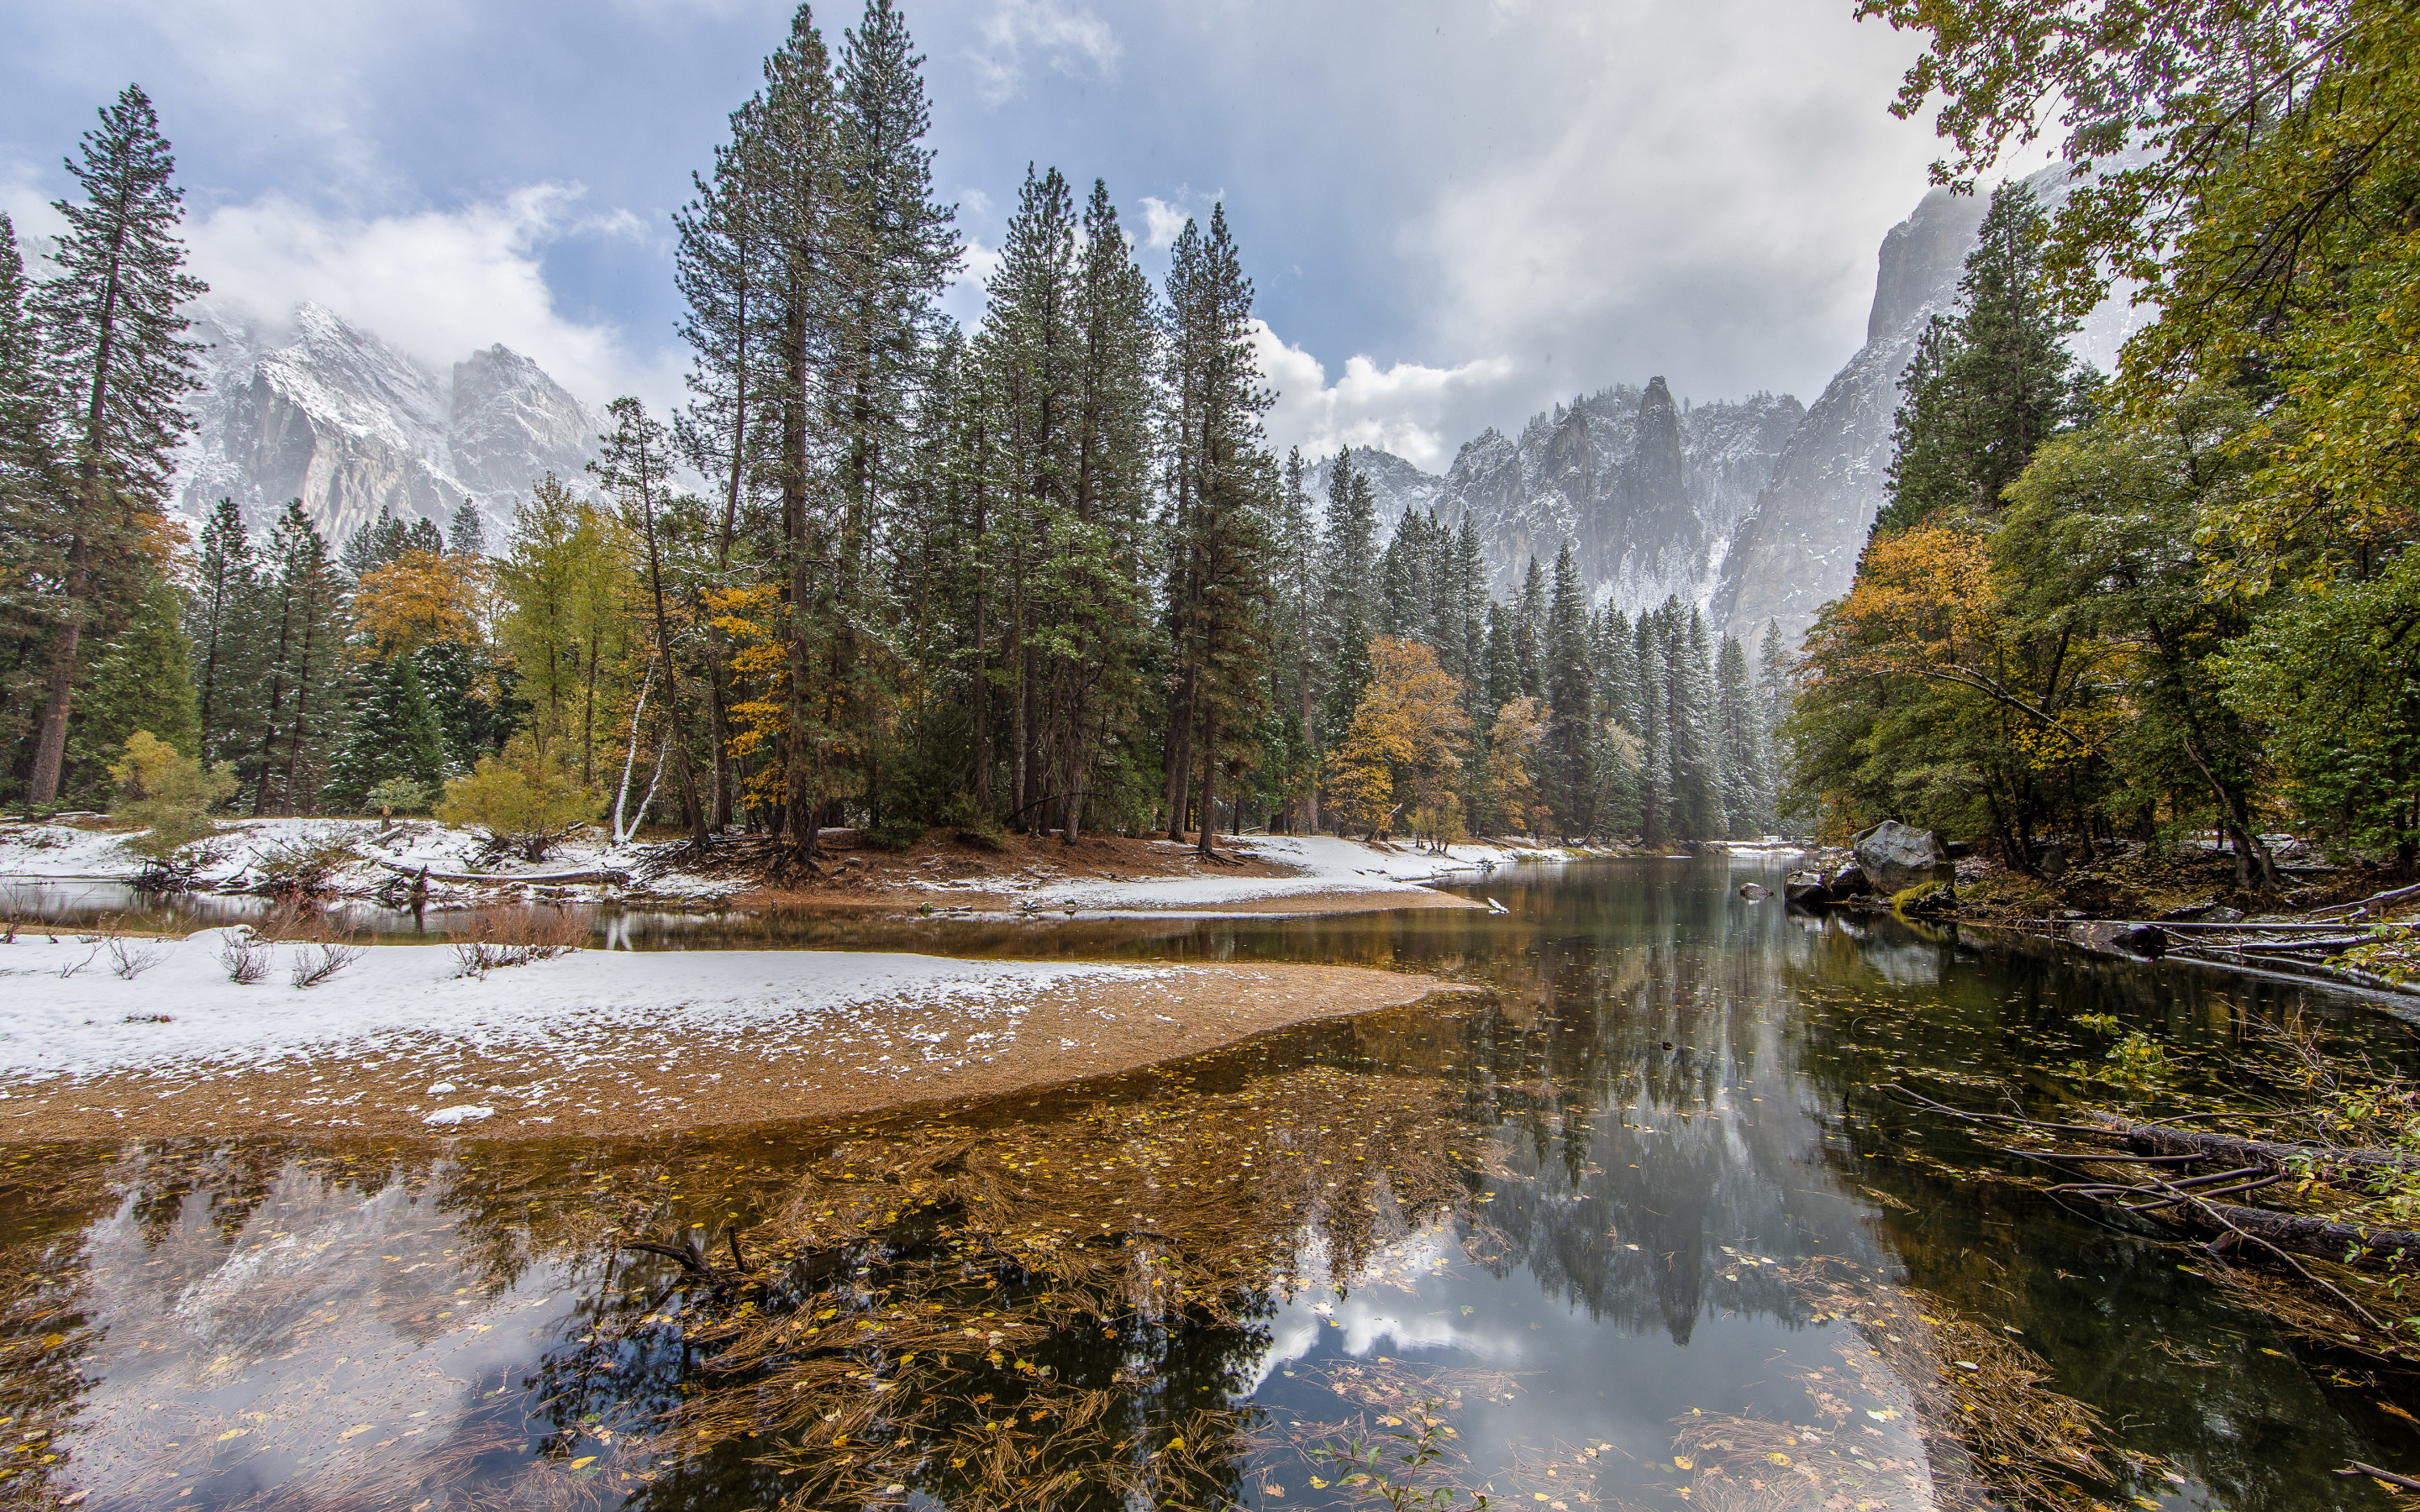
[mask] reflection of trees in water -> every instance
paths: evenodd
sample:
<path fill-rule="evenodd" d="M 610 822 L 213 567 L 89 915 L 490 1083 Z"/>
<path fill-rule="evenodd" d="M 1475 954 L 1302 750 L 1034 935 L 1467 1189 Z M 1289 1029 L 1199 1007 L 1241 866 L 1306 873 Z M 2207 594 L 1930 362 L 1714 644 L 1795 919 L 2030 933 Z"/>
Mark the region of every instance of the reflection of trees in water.
<path fill-rule="evenodd" d="M 1836 1173 L 1887 1194 L 1881 1237 L 1910 1280 L 1976 1316 L 2015 1327 L 2054 1369 L 2053 1385 L 2100 1410 L 2134 1447 L 2172 1460 L 2210 1485 L 2211 1504 L 2239 1508 L 2302 1507 L 2345 1459 L 2374 1454 L 2262 1319 L 2234 1306 L 2190 1268 L 2191 1253 L 2115 1231 L 2025 1187 L 1984 1180 L 2003 1160 L 1947 1120 L 1917 1119 L 1873 1089 L 1903 1077 L 1957 1104 L 2052 1112 L 2077 1090 L 2062 1075 L 2066 1061 L 2099 1057 L 2106 1041 L 2076 1026 L 2080 1015 L 2106 1013 L 2178 1046 L 2214 1053 L 2181 1084 L 2201 1090 L 2265 1091 L 2259 1074 L 2238 1057 L 2257 1022 L 2276 1023 L 2297 1011 L 2354 1027 L 2344 1005 L 2292 987 L 2230 980 L 2189 967 L 2113 964 L 1996 933 L 1918 932 L 1887 920 L 1817 935 L 1817 954 L 1792 964 L 1790 988 L 1798 1000 L 1798 1071 L 1838 1113 L 1820 1149 Z M 1875 949 L 1933 951 L 1938 982 L 1916 990 L 1869 969 Z"/>

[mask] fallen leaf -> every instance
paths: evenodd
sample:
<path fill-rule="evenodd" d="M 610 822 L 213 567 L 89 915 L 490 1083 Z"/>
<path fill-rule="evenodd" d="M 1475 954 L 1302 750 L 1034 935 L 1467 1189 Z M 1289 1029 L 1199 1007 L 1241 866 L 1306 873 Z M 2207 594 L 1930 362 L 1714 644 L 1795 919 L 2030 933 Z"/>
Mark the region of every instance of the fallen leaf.
<path fill-rule="evenodd" d="M 571 1462 L 570 1468 L 576 1471 L 595 1463 L 598 1456 L 587 1456 L 576 1459 Z"/>
<path fill-rule="evenodd" d="M 339 1434 L 340 1441 L 348 1441 L 359 1435 L 374 1429 L 375 1424 L 362 1424 L 348 1429 Z"/>

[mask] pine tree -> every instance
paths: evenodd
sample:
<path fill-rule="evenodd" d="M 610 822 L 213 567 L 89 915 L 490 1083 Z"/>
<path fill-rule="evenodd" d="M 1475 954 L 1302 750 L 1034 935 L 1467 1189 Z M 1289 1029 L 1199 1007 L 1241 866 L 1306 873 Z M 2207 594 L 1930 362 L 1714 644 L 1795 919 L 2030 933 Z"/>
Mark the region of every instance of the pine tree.
<path fill-rule="evenodd" d="M 233 758 L 242 733 L 252 730 L 257 689 L 258 640 L 256 624 L 259 586 L 253 550 L 240 511 L 232 499 L 222 498 L 203 526 L 195 560 L 194 590 L 187 599 L 185 632 L 194 648 L 200 757 L 207 766 Z"/>
<path fill-rule="evenodd" d="M 447 764 L 440 724 L 416 669 L 414 655 L 362 658 L 352 674 L 344 730 L 331 759 L 323 796 L 331 806 L 354 810 L 365 805 L 372 789 L 392 779 L 406 779 L 433 795 L 442 783 Z"/>
<path fill-rule="evenodd" d="M 1665 644 L 1665 727 L 1670 761 L 1670 809 L 1668 820 L 1673 838 L 1691 841 L 1721 839 L 1729 833 L 1729 820 L 1723 805 L 1719 748 L 1715 730 L 1716 698 L 1713 657 L 1701 614 L 1693 607 L 1684 607 L 1675 596 L 1657 614 Z"/>
<path fill-rule="evenodd" d="M 1141 574 L 1158 417 L 1153 380 L 1157 313 L 1150 282 L 1138 265 L 1104 182 L 1096 179 L 1084 213 L 1073 294 L 1073 332 L 1078 345 L 1073 369 L 1072 490 L 1057 532 L 1059 547 L 1043 564 L 1044 595 L 1059 641 L 1047 663 L 1047 725 L 1058 775 L 1057 827 L 1068 844 L 1079 840 L 1086 798 L 1105 787 L 1140 780 L 1128 748 L 1115 737 L 1138 714 L 1148 622 L 1147 594 Z"/>
<path fill-rule="evenodd" d="M 1291 679 L 1290 687 L 1277 689 L 1276 706 L 1286 714 L 1293 734 L 1303 743 L 1309 772 L 1298 795 L 1303 805 L 1303 826 L 1315 833 L 1320 827 L 1318 764 L 1323 749 L 1315 709 L 1319 691 L 1316 660 L 1320 588 L 1320 543 L 1305 481 L 1308 469 L 1298 448 L 1290 448 L 1283 471 L 1283 490 L 1275 532 L 1281 566 L 1275 584 L 1281 616 L 1273 676 Z M 1289 795 L 1287 828 L 1293 831 L 1293 795 Z"/>
<path fill-rule="evenodd" d="M 1634 629 L 1638 700 L 1635 722 L 1630 726 L 1640 746 L 1638 790 L 1639 831 L 1646 844 L 1659 846 L 1671 838 L 1674 826 L 1673 746 L 1669 725 L 1668 685 L 1671 679 L 1667 618 L 1662 611 L 1641 611 Z"/>
<path fill-rule="evenodd" d="M 1167 386 L 1171 393 L 1171 464 L 1175 483 L 1171 502 L 1169 594 L 1173 671 L 1166 795 L 1171 839 L 1181 840 L 1194 760 L 1199 762 L 1199 851 L 1215 855 L 1216 783 L 1224 746 L 1259 718 L 1264 688 L 1258 675 L 1269 594 L 1267 522 L 1278 492 L 1275 464 L 1260 448 L 1261 419 L 1273 398 L 1260 384 L 1250 326 L 1252 290 L 1220 206 L 1214 207 L 1208 229 L 1189 221 L 1173 247 L 1168 288 Z"/>
<path fill-rule="evenodd" d="M 1522 591 L 1512 609 L 1513 647 L 1521 683 L 1521 694 L 1545 701 L 1543 641 L 1547 612 L 1545 575 L 1534 555 L 1528 561 Z"/>
<path fill-rule="evenodd" d="M 1873 526 L 1877 534 L 1895 534 L 1946 509 L 1989 515 L 2045 440 L 2088 416 L 2094 377 L 2079 367 L 2066 345 L 2079 324 L 2057 314 L 2050 300 L 2042 261 L 2048 222 L 2024 183 L 2011 180 L 1995 191 L 1961 279 L 1956 314 L 1933 317 L 1901 381 L 1905 400 L 1894 418 L 1896 447 L 1889 477 L 1889 500 Z"/>
<path fill-rule="evenodd" d="M 1571 545 L 1567 541 L 1558 554 L 1545 631 L 1545 682 L 1549 710 L 1547 744 L 1550 767 L 1549 800 L 1565 839 L 1589 836 L 1593 826 L 1592 801 L 1595 786 L 1591 765 L 1596 731 L 1591 642 L 1586 596 Z"/>
<path fill-rule="evenodd" d="M 1716 666 L 1716 740 L 1723 806 L 1729 821 L 1730 839 L 1755 839 L 1769 831 L 1774 822 L 1770 746 L 1761 700 L 1750 674 L 1746 655 L 1737 640 L 1726 634 L 1722 640 Z"/>
<path fill-rule="evenodd" d="M 1332 465 L 1322 531 L 1323 567 L 1315 653 L 1322 685 L 1322 703 L 1317 739 L 1322 749 L 1333 748 L 1350 720 L 1372 674 L 1367 642 L 1373 632 L 1374 570 L 1376 564 L 1374 500 L 1366 477 L 1354 468 L 1349 448 L 1340 449 Z"/>
<path fill-rule="evenodd" d="M 313 812 L 332 738 L 341 728 L 339 657 L 345 633 L 346 606 L 342 578 L 323 540 L 305 515 L 299 499 L 289 501 L 266 545 L 259 630 L 265 694 L 247 775 L 254 789 L 253 812 L 260 815 Z"/>
<path fill-rule="evenodd" d="M 208 288 L 182 270 L 181 193 L 171 183 L 173 158 L 147 95 L 129 85 L 66 165 L 86 198 L 54 203 L 68 226 L 53 251 L 59 273 L 38 287 L 32 299 L 66 410 L 74 486 L 54 496 L 67 547 L 54 611 L 49 679 L 28 785 L 28 803 L 46 806 L 57 795 L 79 666 L 79 643 L 96 597 L 120 597 L 140 581 L 139 548 L 163 506 L 176 448 L 188 420 L 179 401 L 197 386 L 182 307 Z"/>
<path fill-rule="evenodd" d="M 0 685 L 0 748 L 14 749 L 32 729 L 44 694 L 40 655 L 52 635 L 45 587 L 63 579 L 66 540 L 55 501 L 71 488 L 70 476 L 61 463 L 56 426 L 57 405 L 32 314 L 21 255 L 8 219 L 0 214 L 0 666 L 8 669 Z"/>
<path fill-rule="evenodd" d="M 458 506 L 452 517 L 446 542 L 446 554 L 472 561 L 483 561 L 487 555 L 485 532 L 480 511 L 473 501 L 467 498 Z"/>
<path fill-rule="evenodd" d="M 1513 641 L 1512 620 L 1500 604 L 1487 604 L 1482 678 L 1484 714 L 1492 721 L 1496 711 L 1513 699 L 1521 696 L 1519 669 Z"/>
<path fill-rule="evenodd" d="M 121 758 L 128 738 L 142 730 L 188 757 L 199 754 L 200 725 L 187 642 L 180 622 L 184 607 L 175 584 L 157 573 L 151 575 L 128 619 L 95 657 L 70 740 L 64 787 L 85 802 L 102 802 L 110 786 L 109 764 Z"/>
<path fill-rule="evenodd" d="M 768 246 L 768 276 L 755 306 L 757 377 L 752 380 L 752 470 L 777 494 L 778 524 L 771 557 L 779 563 L 785 605 L 778 622 L 783 707 L 776 734 L 780 821 L 801 862 L 820 856 L 819 831 L 838 772 L 828 649 L 836 637 L 833 573 L 843 522 L 830 517 L 832 440 L 825 421 L 845 393 L 844 376 L 834 371 L 845 347 L 845 287 L 839 105 L 824 44 L 808 6 L 799 7 L 784 45 L 766 60 L 762 108 L 745 115 L 750 134 L 734 146 L 748 160 L 737 179 L 751 196 L 747 219 Z"/>

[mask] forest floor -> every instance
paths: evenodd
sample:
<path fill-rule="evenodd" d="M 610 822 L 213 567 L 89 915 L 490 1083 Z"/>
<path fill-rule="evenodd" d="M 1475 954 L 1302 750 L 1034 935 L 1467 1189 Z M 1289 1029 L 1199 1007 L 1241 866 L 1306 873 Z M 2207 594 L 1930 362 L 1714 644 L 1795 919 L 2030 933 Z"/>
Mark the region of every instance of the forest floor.
<path fill-rule="evenodd" d="M 855 1114 L 914 1103 L 980 1097 L 1116 1074 L 1298 1023 L 1403 1006 L 1452 988 L 1428 978 L 1362 968 L 1290 964 L 1198 966 L 974 961 L 888 952 L 772 950 L 634 952 L 582 949 L 478 971 L 457 946 L 396 946 L 345 951 L 325 980 L 302 986 L 297 977 L 330 959 L 324 940 L 263 941 L 230 928 L 173 941 L 22 932 L 0 949 L 0 987 L 13 1006 L 0 1025 L 0 1141 L 287 1131 L 461 1134 L 510 1138 L 607 1135 Z M 249 983 L 234 980 L 229 964 L 250 949 L 267 968 Z"/>

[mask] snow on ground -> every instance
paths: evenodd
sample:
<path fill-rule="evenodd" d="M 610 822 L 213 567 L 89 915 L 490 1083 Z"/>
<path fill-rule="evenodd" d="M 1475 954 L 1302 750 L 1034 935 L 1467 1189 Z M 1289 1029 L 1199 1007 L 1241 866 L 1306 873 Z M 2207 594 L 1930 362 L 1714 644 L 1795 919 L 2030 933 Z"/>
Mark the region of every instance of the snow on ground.
<path fill-rule="evenodd" d="M 469 889 L 447 880 L 447 873 L 543 887 L 562 878 L 592 878 L 603 872 L 629 873 L 647 856 L 647 847 L 612 847 L 597 830 L 558 843 L 543 862 L 481 861 L 485 840 L 476 832 L 427 820 L 326 818 L 272 818 L 231 821 L 197 851 L 205 859 L 194 877 L 196 887 L 217 891 L 246 891 L 295 856 L 329 846 L 350 847 L 328 885 L 338 894 L 365 896 L 407 872 L 430 871 L 430 896 L 441 901 L 467 895 Z M 85 830 L 61 824 L 0 825 L 0 879 L 135 879 L 144 864 L 123 847 L 129 834 Z M 738 890 L 736 880 L 674 873 L 651 876 L 631 889 L 697 900 Z M 616 894 L 622 885 L 584 882 L 582 890 Z"/>
<path fill-rule="evenodd" d="M 641 872 L 648 847 L 612 848 L 597 832 L 566 841 L 541 863 L 480 861 L 484 842 L 477 834 L 427 820 L 285 819 L 233 821 L 208 845 L 194 886 L 214 892 L 248 892 L 297 853 L 337 845 L 351 848 L 325 886 L 339 896 L 365 897 L 427 868 L 430 902 L 440 904 L 491 899 L 497 883 L 608 901 L 634 895 L 706 903 L 747 889 L 745 878 Z M 1288 876 L 1236 876 L 1205 865 L 1190 875 L 1068 880 L 1039 872 L 1004 876 L 988 872 L 946 882 L 908 882 L 902 904 L 926 894 L 1005 896 L 1030 910 L 1205 910 L 1236 903 L 1341 893 L 1414 892 L 1430 882 L 1479 875 L 1513 862 L 1568 860 L 1577 853 L 1543 847 L 1461 842 L 1441 852 L 1318 836 L 1245 836 L 1221 841 L 1222 848 L 1296 870 Z M 0 880 L 132 880 L 143 867 L 120 843 L 128 837 L 59 825 L 0 825 Z M 602 873 L 623 873 L 631 881 L 600 879 Z"/>
<path fill-rule="evenodd" d="M 1227 876 L 1206 868 L 1200 875 L 1112 881 L 1086 880 L 1047 884 L 1019 892 L 1036 907 L 1056 909 L 1209 908 L 1243 902 L 1342 893 L 1417 892 L 1427 883 L 1480 875 L 1522 856 L 1561 860 L 1565 853 L 1520 851 L 1482 844 L 1459 844 L 1438 852 L 1315 836 L 1240 836 L 1229 847 L 1263 860 L 1299 869 L 1291 876 Z"/>
<path fill-rule="evenodd" d="M 371 948 L 332 980 L 308 989 L 290 984 L 293 964 L 317 948 L 300 944 L 271 945 L 271 970 L 250 986 L 233 982 L 220 956 L 245 931 L 214 929 L 177 941 L 23 934 L 0 950 L 0 1078 L 23 1081 L 200 1061 L 233 1068 L 273 1068 L 288 1057 L 365 1054 L 438 1034 L 495 1050 L 546 1042 L 596 1041 L 668 1029 L 737 1037 L 774 1021 L 793 1029 L 805 1018 L 838 1033 L 875 1016 L 896 1017 L 900 1005 L 952 1006 L 1013 1021 L 1034 993 L 1087 979 L 1142 980 L 1169 975 L 1165 968 L 942 959 L 916 954 L 826 951 L 582 952 L 467 978 L 452 946 Z M 131 978 L 116 974 L 121 959 L 139 964 Z"/>

